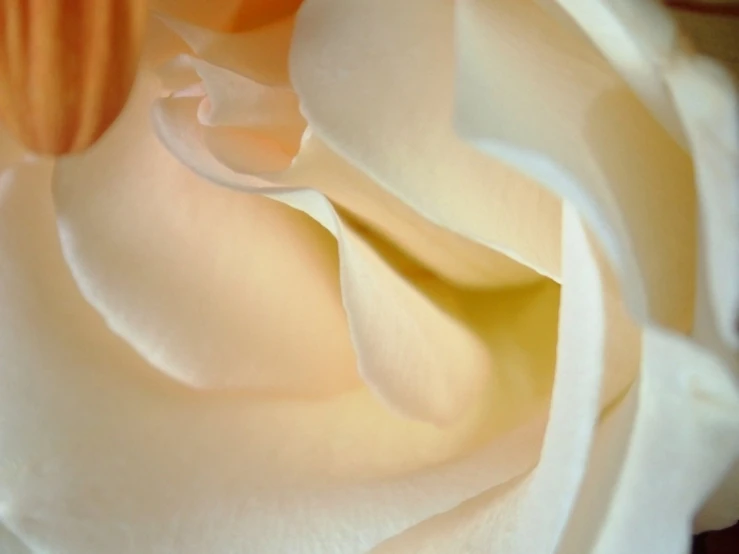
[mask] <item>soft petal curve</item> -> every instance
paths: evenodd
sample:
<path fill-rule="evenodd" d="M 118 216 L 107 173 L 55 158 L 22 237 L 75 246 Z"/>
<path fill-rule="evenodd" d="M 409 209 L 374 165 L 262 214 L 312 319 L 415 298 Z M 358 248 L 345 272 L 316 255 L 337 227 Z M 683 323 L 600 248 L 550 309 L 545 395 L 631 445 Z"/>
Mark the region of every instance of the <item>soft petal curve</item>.
<path fill-rule="evenodd" d="M 696 203 L 691 158 L 670 136 L 591 43 L 533 1 L 489 0 L 465 0 L 456 3 L 458 54 L 459 64 L 455 118 L 460 134 L 482 150 L 519 168 L 576 205 L 595 232 L 624 284 L 628 304 L 641 320 L 650 320 L 687 334 L 692 331 L 696 273 Z"/>
<path fill-rule="evenodd" d="M 310 218 L 267 198 L 245 195 L 211 185 L 187 169 L 160 144 L 149 124 L 149 108 L 159 88 L 143 76 L 137 93 L 114 129 L 90 153 L 57 161 L 54 173 L 54 194 L 64 252 L 85 296 L 101 311 L 111 328 L 128 340 L 156 366 L 183 383 L 202 388 L 246 387 L 256 391 L 320 394 L 342 391 L 360 384 L 339 291 L 337 260 L 334 239 Z"/>
<path fill-rule="evenodd" d="M 559 202 L 552 194 L 518 172 L 475 151 L 459 139 L 452 129 L 454 52 L 453 11 L 455 3 L 439 0 L 409 0 L 399 3 L 392 0 L 369 2 L 358 0 L 306 0 L 297 16 L 290 63 L 291 77 L 309 126 L 325 143 L 393 195 L 432 222 L 492 248 L 556 280 L 559 273 Z"/>
<path fill-rule="evenodd" d="M 362 554 L 379 542 L 490 487 L 508 481 L 533 465 L 540 446 L 541 420 L 487 444 L 487 415 L 479 412 L 444 430 L 395 416 L 364 389 L 324 401 L 268 400 L 244 394 L 203 393 L 180 387 L 153 369 L 116 335 L 82 297 L 60 251 L 50 187 L 51 165 L 33 162 L 4 173 L 0 179 L 0 305 L 0 374 L 0 521 L 33 551 L 60 554 L 130 554 L 155 551 L 164 554 L 223 554 L 246 551 L 257 554 L 331 552 Z"/>

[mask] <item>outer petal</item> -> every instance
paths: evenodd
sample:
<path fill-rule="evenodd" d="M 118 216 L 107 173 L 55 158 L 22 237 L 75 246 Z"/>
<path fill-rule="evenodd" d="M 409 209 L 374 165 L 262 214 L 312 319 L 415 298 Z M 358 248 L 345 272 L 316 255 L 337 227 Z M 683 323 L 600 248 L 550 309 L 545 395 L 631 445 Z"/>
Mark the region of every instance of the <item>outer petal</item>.
<path fill-rule="evenodd" d="M 460 236 L 426 219 L 335 153 L 313 132 L 308 132 L 294 160 L 305 122 L 298 111 L 297 98 L 292 91 L 259 84 L 247 77 L 197 58 L 183 55 L 166 65 L 160 72 L 167 88 L 184 89 L 176 94 L 206 95 L 198 110 L 198 119 L 207 127 L 202 130 L 204 140 L 212 154 L 222 163 L 237 172 L 259 174 L 276 186 L 310 187 L 320 191 L 360 221 L 391 241 L 434 272 L 451 281 L 464 286 L 483 287 L 501 287 L 526 284 L 542 279 L 538 273 L 506 256 Z M 289 169 L 278 174 L 273 173 L 289 165 Z M 197 86 L 198 79 L 202 79 L 202 87 Z"/>
<path fill-rule="evenodd" d="M 165 554 L 312 552 L 361 553 L 407 527 L 521 473 L 533 463 L 539 450 L 541 425 L 525 427 L 486 446 L 485 414 L 478 413 L 445 430 L 394 416 L 364 389 L 322 402 L 271 401 L 245 394 L 214 394 L 184 389 L 156 372 L 106 328 L 100 316 L 82 299 L 64 262 L 57 236 L 50 189 L 51 167 L 36 162 L 5 173 L 0 182 L 0 330 L 0 522 L 33 551 L 60 554 L 128 554 L 154 552 Z M 452 459 L 478 449 L 460 461 Z"/>
<path fill-rule="evenodd" d="M 455 115 L 460 133 L 488 154 L 511 163 L 574 203 L 595 231 L 623 281 L 628 303 L 640 318 L 646 318 L 686 333 L 692 330 L 696 271 L 696 215 L 695 190 L 690 158 L 653 117 L 590 42 L 530 0 L 519 2 L 507 0 L 465 0 L 456 3 L 459 62 L 457 107 Z"/>
<path fill-rule="evenodd" d="M 600 463 L 598 453 L 592 464 L 581 501 L 583 508 L 575 512 L 582 520 L 575 519 L 561 553 L 590 552 L 597 554 L 613 554 L 625 552 L 648 552 L 658 554 L 688 553 L 693 517 L 739 453 L 739 390 L 736 382 L 719 361 L 679 337 L 661 332 L 648 330 L 645 335 L 636 416 L 621 464 Z"/>
<path fill-rule="evenodd" d="M 0 551 L 4 554 L 32 554 L 28 547 L 20 541 L 18 537 L 11 532 L 4 526 L 0 524 Z"/>
<path fill-rule="evenodd" d="M 298 14 L 291 54 L 291 76 L 305 116 L 314 132 L 328 145 L 384 188 L 430 221 L 501 252 L 554 279 L 559 274 L 559 202 L 551 194 L 517 172 L 478 153 L 458 139 L 452 129 L 454 52 L 452 11 L 455 3 L 443 0 L 365 1 L 307 0 Z"/>
<path fill-rule="evenodd" d="M 607 365 L 634 370 L 634 358 L 639 348 L 638 337 L 629 331 L 628 323 L 612 311 L 618 307 L 607 301 L 599 271 L 578 218 L 571 209 L 565 211 L 563 277 L 557 369 L 547 432 L 540 461 L 532 473 L 519 483 L 490 492 L 454 510 L 426 522 L 381 546 L 377 553 L 434 552 L 504 552 L 508 554 L 550 553 L 555 551 L 576 501 L 589 456 L 593 436 L 600 410 L 602 369 Z"/>
<path fill-rule="evenodd" d="M 430 295 L 415 281 L 408 282 L 382 257 L 336 215 L 331 205 L 316 191 L 286 189 L 276 190 L 270 185 L 232 171 L 218 162 L 202 144 L 202 128 L 194 118 L 197 99 L 163 100 L 155 110 L 156 125 L 163 140 L 181 160 L 214 182 L 270 196 L 309 214 L 335 235 L 339 244 L 342 292 L 360 370 L 367 383 L 395 408 L 412 417 L 443 423 L 462 413 L 470 400 L 486 401 L 481 397 L 487 381 L 492 386 L 493 396 L 487 399 L 502 427 L 514 424 L 543 398 L 550 382 L 553 339 L 551 315 L 556 311 L 556 295 L 550 290 L 540 295 L 533 289 L 540 300 L 508 303 L 493 295 L 483 293 L 455 307 L 444 302 L 449 286 L 439 282 L 432 285 L 439 290 Z M 477 325 L 466 326 L 468 304 L 488 306 L 487 322 L 495 331 L 480 333 Z M 492 342 L 498 340 L 510 345 L 523 341 L 531 344 L 531 351 L 507 347 L 499 359 Z M 531 329 L 513 323 L 526 320 L 520 309 L 530 310 Z M 313 179 L 296 176 L 303 185 L 311 184 Z M 548 331 L 546 321 L 551 321 L 552 328 Z M 506 328 L 517 329 L 506 334 Z M 507 376 L 519 375 L 511 381 Z"/>

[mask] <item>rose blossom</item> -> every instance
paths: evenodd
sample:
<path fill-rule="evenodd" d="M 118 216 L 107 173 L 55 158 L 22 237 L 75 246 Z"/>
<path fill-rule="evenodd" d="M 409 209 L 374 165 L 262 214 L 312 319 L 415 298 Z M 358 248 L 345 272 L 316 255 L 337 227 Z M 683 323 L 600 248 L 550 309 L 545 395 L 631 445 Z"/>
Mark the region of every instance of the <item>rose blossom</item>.
<path fill-rule="evenodd" d="M 397 553 L 606 554 L 687 552 L 694 517 L 698 530 L 730 525 L 739 515 L 739 405 L 736 316 L 739 305 L 739 104 L 730 71 L 695 50 L 724 53 L 698 20 L 682 14 L 687 32 L 661 4 L 632 0 L 307 0 L 278 2 L 160 0 L 153 2 L 149 33 L 135 89 L 123 114 L 101 141 L 81 156 L 38 158 L 0 132 L 0 552 L 72 554 L 165 553 Z"/>

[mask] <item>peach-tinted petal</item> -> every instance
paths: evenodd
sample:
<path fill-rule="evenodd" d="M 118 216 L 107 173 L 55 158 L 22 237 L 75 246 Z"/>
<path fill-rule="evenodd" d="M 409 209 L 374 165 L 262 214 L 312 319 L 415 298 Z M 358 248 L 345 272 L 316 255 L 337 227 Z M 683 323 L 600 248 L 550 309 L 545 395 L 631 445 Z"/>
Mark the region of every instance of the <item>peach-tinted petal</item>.
<path fill-rule="evenodd" d="M 593 550 L 594 554 L 619 554 L 623 552 L 652 552 L 656 554 L 686 552 L 689 546 L 693 517 L 707 497 L 720 481 L 739 454 L 739 389 L 736 382 L 717 359 L 688 343 L 684 338 L 658 331 L 646 330 L 644 338 L 638 409 L 626 456 Z"/>
<path fill-rule="evenodd" d="M 5 526 L 0 524 L 0 551 L 4 554 L 32 554 L 32 552 L 18 537 L 8 530 Z"/>
<path fill-rule="evenodd" d="M 548 392 L 553 364 L 552 358 L 557 301 L 556 286 L 532 290 L 517 301 L 506 302 L 504 293 L 474 295 L 460 304 L 461 311 L 447 313 L 448 306 L 432 304 L 423 285 L 411 279 L 410 284 L 387 266 L 387 262 L 364 244 L 365 240 L 343 224 L 323 196 L 309 190 L 275 189 L 274 184 L 237 173 L 219 163 L 203 144 L 202 127 L 195 118 L 197 98 L 164 100 L 155 107 L 155 125 L 164 142 L 186 164 L 216 183 L 270 196 L 308 213 L 337 236 L 341 260 L 343 294 L 361 373 L 370 386 L 395 407 L 408 415 L 443 422 L 463 406 L 465 398 L 477 397 L 482 382 L 492 377 L 493 397 L 488 399 L 500 428 L 507 428 L 536 406 Z M 474 305 L 486 306 L 487 314 L 480 323 L 466 311 Z M 303 186 L 312 184 L 309 175 L 294 174 Z M 437 289 L 448 299 L 450 293 Z M 522 350 L 517 343 L 530 345 Z M 532 323 L 518 326 L 515 321 Z"/>
<path fill-rule="evenodd" d="M 454 55 L 453 24 L 454 3 L 443 0 L 421 0 L 364 2 L 357 0 L 307 0 L 298 12 L 291 56 L 291 78 L 301 101 L 301 109 L 315 135 L 391 194 L 434 223 L 505 254 L 556 280 L 559 270 L 559 202 L 554 196 L 513 169 L 484 156 L 458 139 L 452 128 Z"/>
<path fill-rule="evenodd" d="M 687 58 L 673 66 L 666 75 L 683 121 L 694 158 L 701 223 L 701 244 L 707 291 L 705 300 L 710 311 L 698 325 L 715 325 L 718 341 L 708 341 L 710 346 L 716 348 L 716 342 L 727 344 L 735 352 L 739 347 L 739 246 L 739 143 L 739 90 L 735 82 L 713 62 L 704 58 Z M 705 340 L 703 329 L 696 328 L 696 337 Z"/>
<path fill-rule="evenodd" d="M 462 421 L 445 429 L 395 416 L 363 389 L 322 401 L 270 400 L 245 394 L 214 394 L 185 389 L 158 373 L 106 327 L 101 317 L 84 301 L 64 261 L 58 239 L 50 189 L 52 168 L 45 163 L 19 165 L 0 180 L 0 305 L 0 376 L 0 522 L 34 552 L 77 554 L 156 552 L 164 554 L 318 552 L 333 548 L 348 554 L 360 554 L 405 528 L 521 473 L 533 463 L 539 448 L 541 425 L 529 425 L 486 445 L 487 404 L 479 404 Z"/>
<path fill-rule="evenodd" d="M 335 240 L 313 220 L 268 198 L 237 193 L 209 184 L 191 172 L 160 145 L 149 124 L 149 108 L 158 88 L 145 75 L 127 113 L 99 146 L 83 156 L 59 160 L 55 166 L 54 193 L 65 254 L 86 298 L 102 312 L 111 328 L 131 342 L 153 364 L 180 381 L 198 387 L 245 387 L 258 390 L 313 394 L 339 391 L 359 384 L 339 290 Z"/>
<path fill-rule="evenodd" d="M 512 163 L 573 202 L 593 228 L 623 281 L 627 300 L 635 313 L 684 332 L 692 331 L 696 257 L 696 205 L 691 160 L 648 111 L 591 44 L 533 2 L 501 0 L 465 0 L 456 4 L 459 54 L 458 94 L 456 116 L 460 132 L 486 153 Z"/>
<path fill-rule="evenodd" d="M 290 169 L 278 175 L 268 176 L 269 180 L 283 185 L 314 188 L 325 194 L 333 202 L 354 214 L 364 223 L 423 264 L 430 270 L 450 281 L 467 287 L 502 287 L 532 283 L 541 280 L 541 275 L 512 257 L 501 254 L 431 221 L 384 189 L 333 151 L 315 133 L 310 133 L 305 139 Z"/>

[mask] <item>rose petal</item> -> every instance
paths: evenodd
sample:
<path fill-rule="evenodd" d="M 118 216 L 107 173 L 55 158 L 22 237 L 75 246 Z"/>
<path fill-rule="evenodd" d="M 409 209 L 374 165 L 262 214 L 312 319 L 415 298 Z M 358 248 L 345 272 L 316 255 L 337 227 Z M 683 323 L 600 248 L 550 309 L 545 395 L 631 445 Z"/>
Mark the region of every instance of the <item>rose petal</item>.
<path fill-rule="evenodd" d="M 364 389 L 321 402 L 273 401 L 238 394 L 226 395 L 189 391 L 158 374 L 107 328 L 97 313 L 82 299 L 64 262 L 57 237 L 50 189 L 51 167 L 34 163 L 4 174 L 0 188 L 0 257 L 4 264 L 0 279 L 0 374 L 0 521 L 34 551 L 74 554 L 157 552 L 164 554 L 318 552 L 363 553 L 381 541 L 488 488 L 511 479 L 531 466 L 538 453 L 542 419 L 480 448 L 487 439 L 485 405 L 446 430 L 394 416 Z M 473 455 L 428 469 L 479 447 Z"/>
<path fill-rule="evenodd" d="M 157 367 L 184 383 L 197 387 L 246 387 L 256 390 L 325 395 L 359 385 L 338 284 L 338 269 L 334 239 L 308 217 L 269 199 L 236 193 L 209 184 L 192 173 L 160 145 L 150 126 L 148 111 L 158 89 L 144 76 L 126 114 L 96 148 L 82 156 L 58 161 L 54 173 L 54 193 L 65 254 L 86 298 L 101 311 L 111 328 L 126 338 Z"/>
<path fill-rule="evenodd" d="M 531 1 L 489 0 L 467 0 L 456 3 L 459 69 L 456 120 L 461 134 L 482 150 L 512 164 L 573 202 L 595 231 L 623 281 L 627 301 L 636 315 L 686 333 L 692 330 L 696 269 L 696 213 L 693 171 L 690 158 L 664 130 L 590 42 Z"/>
<path fill-rule="evenodd" d="M 205 141 L 211 152 L 219 161 L 235 171 L 260 174 L 273 183 L 287 186 L 315 188 L 375 228 L 431 269 L 454 282 L 467 286 L 503 287 L 530 283 L 541 279 L 539 274 L 509 257 L 461 237 L 433 223 L 387 192 L 328 148 L 314 133 L 308 133 L 296 158 L 291 159 L 297 148 L 305 123 L 298 111 L 293 92 L 260 86 L 258 97 L 267 99 L 267 106 L 257 106 L 251 99 L 254 82 L 226 70 L 191 58 L 189 62 L 197 67 L 209 96 L 200 104 L 199 119 L 211 127 L 203 130 Z M 289 166 L 289 170 L 277 175 L 265 175 Z"/>
<path fill-rule="evenodd" d="M 315 188 L 339 205 L 357 216 L 362 223 L 367 225 L 434 272 L 448 280 L 465 287 L 503 287 L 529 284 L 542 280 L 539 274 L 518 261 L 516 256 L 507 256 L 461 236 L 428 219 L 385 190 L 334 152 L 316 134 L 310 133 L 305 139 L 291 167 L 283 173 L 266 177 L 271 181 L 288 186 Z"/>
<path fill-rule="evenodd" d="M 508 554 L 528 554 L 532 552 L 554 552 L 576 501 L 588 459 L 600 408 L 602 371 L 606 364 L 633 371 L 634 353 L 639 350 L 632 337 L 622 335 L 623 327 L 611 328 L 626 323 L 607 317 L 611 307 L 606 301 L 600 274 L 580 222 L 571 208 L 565 208 L 563 235 L 563 279 L 555 383 L 546 435 L 540 461 L 532 473 L 514 487 L 501 491 L 492 491 L 448 513 L 427 521 L 383 545 L 376 551 L 384 554 L 407 552 L 468 552 L 499 551 Z M 615 345 L 615 337 L 628 339 Z"/>
<path fill-rule="evenodd" d="M 0 551 L 4 554 L 32 554 L 32 551 L 21 542 L 19 538 L 8 530 L 4 525 L 0 525 Z"/>
<path fill-rule="evenodd" d="M 519 411 L 506 415 L 504 399 L 511 395 L 505 381 L 499 382 L 498 377 L 514 370 L 520 359 L 503 357 L 500 361 L 476 332 L 468 328 L 455 316 L 436 305 L 413 284 L 402 278 L 350 228 L 344 225 L 323 195 L 311 190 L 277 189 L 265 182 L 260 189 L 258 180 L 232 171 L 220 164 L 202 144 L 202 128 L 195 118 L 197 98 L 161 100 L 155 108 L 155 124 L 162 139 L 181 161 L 215 183 L 267 195 L 309 214 L 337 237 L 339 247 L 343 301 L 346 308 L 360 372 L 368 384 L 395 409 L 411 417 L 443 423 L 462 413 L 472 399 L 479 399 L 487 381 L 493 380 L 496 398 L 501 400 L 496 409 L 504 427 L 518 421 Z M 531 379 L 545 383 L 537 393 L 546 388 L 552 366 L 548 358 L 552 340 L 542 333 L 538 352 L 532 355 L 533 363 L 522 373 L 524 381 Z M 502 329 L 520 317 L 515 304 L 495 310 L 494 298 L 488 305 Z M 540 308 L 542 321 L 548 321 L 556 306 L 546 294 Z M 515 332 L 506 337 L 515 343 Z M 521 399 L 522 405 L 529 406 L 528 402 Z M 519 393 L 511 396 L 519 400 Z"/>
<path fill-rule="evenodd" d="M 708 289 L 706 301 L 710 306 L 705 325 L 714 324 L 717 328 L 718 340 L 706 339 L 704 329 L 696 329 L 697 338 L 702 339 L 715 348 L 721 348 L 716 342 L 727 344 L 735 352 L 739 347 L 739 249 L 739 147 L 739 91 L 731 78 L 714 63 L 704 58 L 686 58 L 671 67 L 667 74 L 667 79 L 679 110 L 694 158 L 701 222 L 701 245 Z"/>
<path fill-rule="evenodd" d="M 511 256 L 543 274 L 556 278 L 559 272 L 559 202 L 551 194 L 517 172 L 478 153 L 458 139 L 452 128 L 454 51 L 452 10 L 455 3 L 438 0 L 421 0 L 364 2 L 357 0 L 307 0 L 298 14 L 291 54 L 291 76 L 305 116 L 314 132 L 331 148 L 378 183 L 385 190 L 434 223 Z"/>
<path fill-rule="evenodd" d="M 719 361 L 680 337 L 648 329 L 645 333 L 638 410 L 627 453 L 594 549 L 594 554 L 619 554 L 625 552 L 652 552 L 656 554 L 684 552 L 689 548 L 693 517 L 707 497 L 720 481 L 739 454 L 739 390 L 736 382 Z"/>

